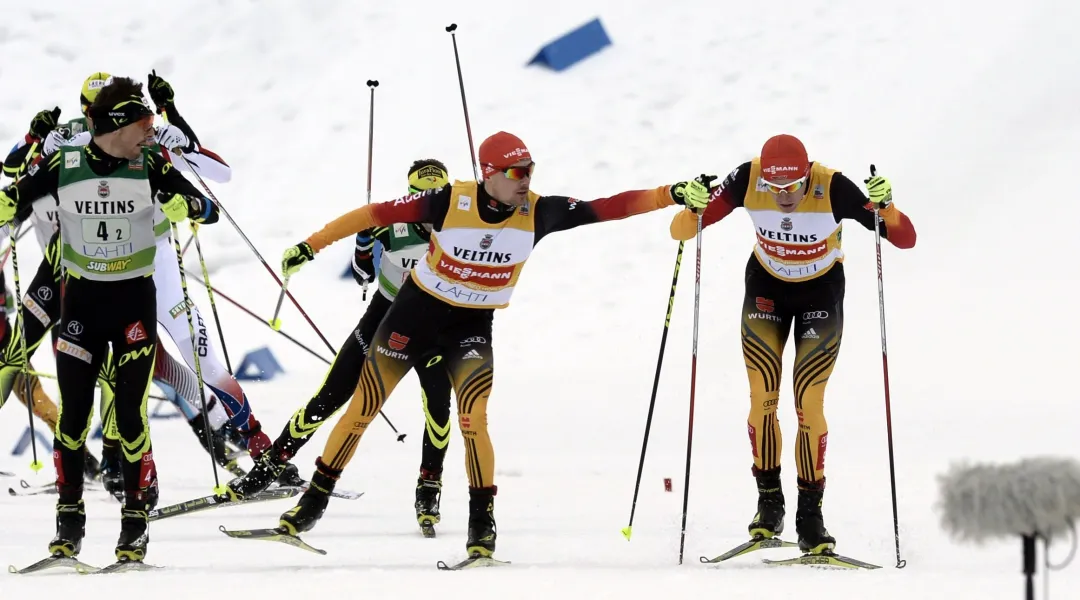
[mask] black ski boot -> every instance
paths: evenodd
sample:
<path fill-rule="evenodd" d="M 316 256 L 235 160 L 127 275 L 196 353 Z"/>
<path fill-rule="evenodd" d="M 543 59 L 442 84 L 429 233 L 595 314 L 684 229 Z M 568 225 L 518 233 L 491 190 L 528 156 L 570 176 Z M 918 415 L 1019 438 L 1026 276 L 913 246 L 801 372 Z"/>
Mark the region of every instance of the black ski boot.
<path fill-rule="evenodd" d="M 74 503 L 66 503 L 58 502 L 56 509 L 56 534 L 49 546 L 49 552 L 52 556 L 65 557 L 75 557 L 80 553 L 82 541 L 85 536 L 85 525 L 86 519 L 84 503 L 81 499 Z"/>
<path fill-rule="evenodd" d="M 134 561 L 141 562 L 145 557 L 149 539 L 148 524 L 148 487 L 139 490 L 127 492 L 124 507 L 121 512 L 121 531 L 115 551 L 116 561 Z"/>
<path fill-rule="evenodd" d="M 242 477 L 245 473 L 239 466 L 236 460 L 229 460 L 225 442 L 225 435 L 223 431 L 219 430 L 211 432 L 208 446 L 204 415 L 201 413 L 187 422 L 200 443 L 200 444 L 213 458 L 216 463 L 237 477 Z"/>
<path fill-rule="evenodd" d="M 340 475 L 340 471 L 332 470 L 317 458 L 316 463 L 317 468 L 307 490 L 301 497 L 296 507 L 281 515 L 279 522 L 279 526 L 291 535 L 295 536 L 302 532 L 312 530 L 322 516 L 328 504 L 331 493 Z"/>
<path fill-rule="evenodd" d="M 302 487 L 308 484 L 300 475 L 298 469 L 293 463 L 285 463 L 285 466 L 276 480 L 279 486 L 286 487 Z M 272 449 L 263 454 L 273 453 Z"/>
<path fill-rule="evenodd" d="M 232 423 L 227 421 L 223 426 L 221 430 L 222 433 L 226 438 L 227 443 L 233 447 L 238 451 L 247 452 L 247 444 L 243 435 Z"/>
<path fill-rule="evenodd" d="M 105 490 L 116 498 L 120 502 L 124 502 L 124 482 L 119 444 L 117 440 L 116 445 L 107 444 L 103 445 L 102 454 L 100 465 L 101 480 Z"/>
<path fill-rule="evenodd" d="M 757 483 L 758 495 L 757 512 L 748 527 L 751 538 L 757 538 L 770 539 L 781 534 L 784 528 L 785 502 L 781 485 L 780 468 L 764 471 L 755 468 L 753 472 Z"/>
<path fill-rule="evenodd" d="M 467 552 L 470 557 L 491 557 L 495 551 L 497 534 L 494 516 L 494 497 L 498 491 L 496 485 L 485 488 L 469 488 L 470 493 Z"/>
<path fill-rule="evenodd" d="M 833 551 L 837 542 L 825 528 L 821 509 L 825 484 L 824 478 L 813 483 L 799 478 L 798 482 L 799 492 L 796 520 L 796 528 L 798 535 L 798 542 L 801 552 L 812 554 L 820 554 Z"/>
<path fill-rule="evenodd" d="M 99 460 L 89 451 L 88 447 L 85 447 L 85 452 L 84 473 L 86 481 L 92 482 L 97 480 L 101 475 L 101 466 Z"/>
<path fill-rule="evenodd" d="M 441 481 L 441 473 L 433 473 L 422 469 L 417 481 L 414 506 L 417 520 L 422 532 L 425 537 L 435 537 L 434 525 L 441 521 L 440 509 L 440 503 L 442 482 Z"/>
<path fill-rule="evenodd" d="M 264 490 L 281 477 L 289 464 L 279 459 L 276 452 L 272 449 L 265 452 L 256 460 L 252 469 L 245 475 L 232 480 L 227 484 L 226 493 L 231 500 L 239 500 L 255 494 Z"/>
<path fill-rule="evenodd" d="M 148 526 L 148 514 L 146 510 L 139 510 L 124 508 L 122 512 L 121 531 L 115 550 L 116 561 L 135 561 L 140 562 L 144 560 L 149 539 Z"/>

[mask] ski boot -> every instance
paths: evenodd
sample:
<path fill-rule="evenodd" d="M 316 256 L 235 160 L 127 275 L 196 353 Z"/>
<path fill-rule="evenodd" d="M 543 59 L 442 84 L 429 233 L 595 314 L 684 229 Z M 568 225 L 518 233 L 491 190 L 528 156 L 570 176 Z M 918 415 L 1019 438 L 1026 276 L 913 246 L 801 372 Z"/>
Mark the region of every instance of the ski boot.
<path fill-rule="evenodd" d="M 749 535 L 754 539 L 770 539 L 781 534 L 784 528 L 785 504 L 780 477 L 780 468 L 765 471 L 754 468 L 754 473 L 757 483 L 758 495 L 757 512 L 748 527 Z"/>
<path fill-rule="evenodd" d="M 125 507 L 122 511 L 121 532 L 115 550 L 116 561 L 135 561 L 140 562 L 144 560 L 149 539 L 148 528 L 148 511 L 137 509 L 138 503 L 127 503 L 137 508 L 129 508 Z"/>
<path fill-rule="evenodd" d="M 101 466 L 99 461 L 86 447 L 85 450 L 84 474 L 86 481 L 94 482 L 101 476 Z"/>
<path fill-rule="evenodd" d="M 441 516 L 439 511 L 442 485 L 440 473 L 434 473 L 421 469 L 417 482 L 414 507 L 416 512 L 416 517 L 424 537 L 435 537 L 434 525 L 440 522 Z"/>
<path fill-rule="evenodd" d="M 470 493 L 467 552 L 470 557 L 491 557 L 495 551 L 497 534 L 495 521 L 493 513 L 494 507 L 494 497 L 497 491 L 496 485 L 486 488 L 469 488 Z"/>
<path fill-rule="evenodd" d="M 240 500 L 264 490 L 282 477 L 289 464 L 276 456 L 276 452 L 268 451 L 261 454 L 250 471 L 245 475 L 232 480 L 227 484 L 226 493 L 230 500 Z"/>
<path fill-rule="evenodd" d="M 320 459 L 316 459 L 316 468 L 307 490 L 301 497 L 296 507 L 281 515 L 278 525 L 289 534 L 295 536 L 302 532 L 312 530 L 322 516 L 328 504 L 331 493 L 340 475 L 340 471 L 330 469 Z"/>
<path fill-rule="evenodd" d="M 229 460 L 225 444 L 225 434 L 220 431 L 212 431 L 210 438 L 210 446 L 207 445 L 206 429 L 204 417 L 201 413 L 187 422 L 202 446 L 214 459 L 215 463 L 227 470 L 236 477 L 241 477 L 246 474 L 239 466 L 236 460 Z"/>
<path fill-rule="evenodd" d="M 807 481 L 800 478 L 798 482 L 799 492 L 796 520 L 796 528 L 798 535 L 798 543 L 801 551 L 808 554 L 819 554 L 832 552 L 836 546 L 836 541 L 825 528 L 821 509 L 825 484 L 825 479 L 814 482 Z"/>
<path fill-rule="evenodd" d="M 124 484 L 119 445 L 103 445 L 102 457 L 100 465 L 101 481 L 105 490 L 113 496 L 120 502 L 124 502 Z"/>
<path fill-rule="evenodd" d="M 226 439 L 227 446 L 234 448 L 236 452 L 247 452 L 247 444 L 242 433 L 229 421 L 226 421 L 221 430 Z"/>
<path fill-rule="evenodd" d="M 302 487 L 308 484 L 299 474 L 299 470 L 294 464 L 286 462 L 284 468 L 276 480 L 279 486 L 286 487 Z M 263 454 L 271 454 L 271 452 L 267 452 Z"/>
<path fill-rule="evenodd" d="M 84 503 L 81 499 L 74 503 L 57 503 L 56 534 L 49 546 L 49 553 L 55 557 L 75 557 L 80 553 L 82 541 L 85 536 L 85 525 L 86 519 Z"/>

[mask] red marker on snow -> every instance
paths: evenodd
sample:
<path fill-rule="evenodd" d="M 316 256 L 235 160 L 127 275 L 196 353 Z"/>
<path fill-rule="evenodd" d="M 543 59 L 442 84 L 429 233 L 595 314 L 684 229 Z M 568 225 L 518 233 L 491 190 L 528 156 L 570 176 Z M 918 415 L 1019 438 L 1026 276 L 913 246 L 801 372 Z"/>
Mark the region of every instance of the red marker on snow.
<path fill-rule="evenodd" d="M 663 483 L 664 481 L 664 488 L 665 492 L 671 492 L 672 490 L 672 482 L 671 478 L 664 478 Z"/>

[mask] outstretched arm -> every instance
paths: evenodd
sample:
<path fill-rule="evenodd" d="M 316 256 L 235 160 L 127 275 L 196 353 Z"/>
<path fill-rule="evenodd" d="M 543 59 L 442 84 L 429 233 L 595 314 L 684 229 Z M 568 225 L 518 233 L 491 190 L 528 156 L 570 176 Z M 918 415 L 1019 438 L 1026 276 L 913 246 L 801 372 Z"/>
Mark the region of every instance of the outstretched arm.
<path fill-rule="evenodd" d="M 671 192 L 672 186 L 666 185 L 653 189 L 622 192 L 613 196 L 589 201 L 581 201 L 567 196 L 544 196 L 536 203 L 536 243 L 549 233 L 571 229 L 583 225 L 621 219 L 675 205 Z"/>
<path fill-rule="evenodd" d="M 432 223 L 440 228 L 449 206 L 451 191 L 451 185 L 407 196 L 392 201 L 369 204 L 349 212 L 331 222 L 305 240 L 315 254 L 337 241 L 371 228 L 387 226 L 396 223 Z"/>

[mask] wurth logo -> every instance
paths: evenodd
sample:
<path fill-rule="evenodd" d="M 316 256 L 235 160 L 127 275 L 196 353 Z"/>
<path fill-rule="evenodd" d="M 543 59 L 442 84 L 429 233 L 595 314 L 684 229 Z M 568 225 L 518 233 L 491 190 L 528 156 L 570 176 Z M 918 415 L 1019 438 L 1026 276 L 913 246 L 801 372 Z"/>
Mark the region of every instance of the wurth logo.
<path fill-rule="evenodd" d="M 389 337 L 388 344 L 392 349 L 400 351 L 405 348 L 410 339 L 409 337 L 400 334 L 396 332 L 392 332 Z"/>

